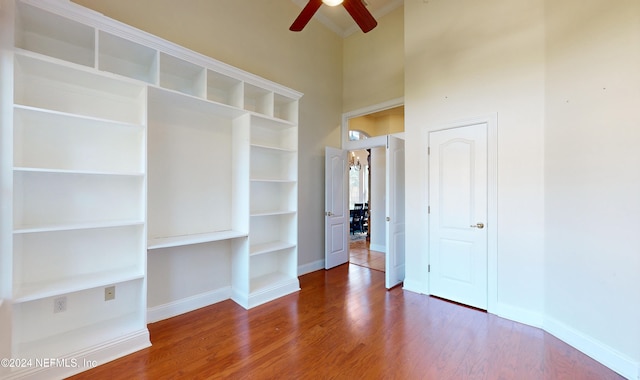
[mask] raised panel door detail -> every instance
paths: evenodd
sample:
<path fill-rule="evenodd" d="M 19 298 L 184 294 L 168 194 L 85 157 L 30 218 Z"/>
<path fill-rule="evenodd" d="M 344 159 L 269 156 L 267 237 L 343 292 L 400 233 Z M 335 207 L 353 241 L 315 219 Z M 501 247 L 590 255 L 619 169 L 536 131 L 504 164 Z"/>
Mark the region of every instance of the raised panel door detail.
<path fill-rule="evenodd" d="M 429 135 L 430 151 L 429 169 L 430 239 L 430 289 L 432 294 L 458 302 L 483 309 L 487 309 L 487 251 L 487 234 L 485 226 L 487 215 L 487 124 L 479 124 L 434 132 Z"/>

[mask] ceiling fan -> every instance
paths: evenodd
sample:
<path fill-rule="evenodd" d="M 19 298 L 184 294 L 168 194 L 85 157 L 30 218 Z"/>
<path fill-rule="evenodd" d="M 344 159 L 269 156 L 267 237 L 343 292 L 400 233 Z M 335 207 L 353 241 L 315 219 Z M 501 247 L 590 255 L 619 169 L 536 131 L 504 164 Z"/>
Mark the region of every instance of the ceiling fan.
<path fill-rule="evenodd" d="M 307 4 L 293 23 L 289 29 L 292 31 L 302 31 L 306 25 L 323 3 L 330 6 L 335 6 L 342 4 L 343 6 L 362 30 L 365 34 L 377 26 L 377 22 L 367 9 L 363 1 L 364 0 L 309 0 Z"/>

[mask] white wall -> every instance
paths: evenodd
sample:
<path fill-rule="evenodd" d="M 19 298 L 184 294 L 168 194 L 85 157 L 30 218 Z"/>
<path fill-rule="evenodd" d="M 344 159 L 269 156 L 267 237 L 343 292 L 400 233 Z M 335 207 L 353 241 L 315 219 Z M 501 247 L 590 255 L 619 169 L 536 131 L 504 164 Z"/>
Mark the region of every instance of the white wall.
<path fill-rule="evenodd" d="M 437 129 L 452 122 L 494 113 L 498 114 L 498 225 L 497 300 L 500 312 L 538 325 L 543 307 L 544 231 L 543 175 L 544 37 L 542 1 L 520 0 L 493 0 L 481 2 L 458 0 L 442 2 L 405 2 L 405 92 L 406 174 L 406 199 L 411 199 L 413 206 L 407 209 L 407 279 L 404 285 L 428 293 L 427 269 L 428 259 L 427 251 L 426 131 Z"/>
<path fill-rule="evenodd" d="M 561 1 L 545 0 L 547 43 L 546 66 L 545 187 L 546 212 L 545 314 L 554 333 L 571 343 L 593 339 L 597 355 L 610 349 L 613 363 L 620 368 L 625 368 L 624 360 L 616 360 L 615 356 L 625 357 L 630 361 L 640 362 L 640 174 L 640 21 L 640 3 L 636 0 L 565 0 Z"/>
<path fill-rule="evenodd" d="M 418 199 L 417 207 L 407 209 L 407 277 L 404 285 L 427 294 L 426 181 L 425 132 L 458 120 L 496 113 L 498 118 L 498 217 L 497 308 L 494 312 L 529 324 L 538 325 L 628 377 L 637 378 L 640 371 L 640 241 L 637 236 L 640 225 L 640 149 L 640 4 L 635 0 L 490 0 L 479 3 L 471 0 L 405 2 L 405 116 L 407 139 L 407 172 L 417 175 L 407 177 L 407 199 Z"/>
<path fill-rule="evenodd" d="M 404 17 L 403 6 L 395 10 L 377 20 L 378 26 L 366 34 L 357 32 L 344 39 L 343 109 L 347 112 L 402 97 L 404 93 L 404 80 L 403 30 Z"/>

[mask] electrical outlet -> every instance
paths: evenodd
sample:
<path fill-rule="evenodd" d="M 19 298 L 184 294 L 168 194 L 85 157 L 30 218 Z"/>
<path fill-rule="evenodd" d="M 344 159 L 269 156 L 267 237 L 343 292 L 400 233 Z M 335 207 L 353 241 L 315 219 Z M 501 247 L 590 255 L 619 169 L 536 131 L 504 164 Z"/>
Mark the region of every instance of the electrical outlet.
<path fill-rule="evenodd" d="M 67 299 L 64 295 L 63 297 L 59 297 L 54 299 L 54 308 L 53 313 L 58 313 L 66 311 L 67 307 Z"/>
<path fill-rule="evenodd" d="M 115 286 L 110 286 L 105 288 L 105 297 L 104 295 L 105 301 L 114 300 L 115 298 Z"/>

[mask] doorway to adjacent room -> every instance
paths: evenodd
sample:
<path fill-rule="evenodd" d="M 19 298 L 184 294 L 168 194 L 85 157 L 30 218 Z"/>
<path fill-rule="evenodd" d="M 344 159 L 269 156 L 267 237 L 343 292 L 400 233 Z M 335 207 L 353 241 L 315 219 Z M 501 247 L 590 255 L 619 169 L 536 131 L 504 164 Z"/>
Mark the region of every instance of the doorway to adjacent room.
<path fill-rule="evenodd" d="M 358 265 L 374 265 L 378 258 L 384 258 L 384 267 L 378 264 L 375 270 L 384 270 L 387 289 L 400 284 L 404 279 L 404 124 L 404 111 L 401 98 L 391 102 L 366 109 L 356 111 L 343 115 L 343 138 L 342 149 L 326 148 L 325 166 L 326 242 L 325 267 L 327 269 L 352 261 Z M 355 256 L 351 259 L 350 254 L 352 243 Z"/>
<path fill-rule="evenodd" d="M 380 194 L 380 190 L 384 191 L 384 182 L 379 183 L 380 174 L 384 175 L 384 160 L 380 164 L 379 159 L 372 159 L 375 152 L 375 158 L 381 153 L 376 150 L 381 148 L 364 149 L 354 150 L 347 153 L 349 169 L 348 173 L 349 219 L 349 263 L 384 272 L 385 268 L 384 239 L 384 216 L 379 218 L 379 212 L 372 212 L 370 205 L 384 206 L 384 196 Z M 352 133 L 352 138 L 362 139 L 368 137 L 364 132 Z"/>

